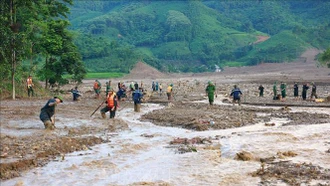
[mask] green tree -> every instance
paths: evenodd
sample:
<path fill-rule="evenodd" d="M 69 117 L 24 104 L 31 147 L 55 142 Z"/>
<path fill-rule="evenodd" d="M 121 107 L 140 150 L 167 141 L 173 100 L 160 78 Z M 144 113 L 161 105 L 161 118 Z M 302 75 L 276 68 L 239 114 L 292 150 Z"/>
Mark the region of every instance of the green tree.
<path fill-rule="evenodd" d="M 49 68 L 47 70 L 61 66 L 64 67 L 66 73 L 73 74 L 76 80 L 81 80 L 85 71 L 81 61 L 80 56 L 76 48 L 72 42 L 72 38 L 67 30 L 68 22 L 60 19 L 65 18 L 69 11 L 68 4 L 72 4 L 72 0 L 2 0 L 0 3 L 0 41 L 0 62 L 1 60 L 0 72 L 3 79 L 7 79 L 10 75 L 12 92 L 12 97 L 14 100 L 16 96 L 15 83 L 21 77 L 19 73 L 24 73 L 20 70 L 22 61 L 30 59 L 31 63 L 30 68 L 31 68 L 33 55 L 46 56 L 46 64 Z M 57 21 L 61 23 L 63 29 L 56 29 L 62 27 L 50 27 L 49 22 L 52 23 Z M 59 80 L 55 79 L 56 81 L 60 81 L 62 77 L 56 76 Z M 52 32 L 57 34 L 52 35 L 48 34 Z M 53 62 L 57 60 L 60 65 Z M 50 46 L 46 45 L 47 41 Z M 50 67 L 50 65 L 54 65 L 54 67 Z M 69 54 L 70 56 L 64 56 Z"/>
<path fill-rule="evenodd" d="M 324 52 L 322 53 L 319 59 L 319 62 L 320 60 L 322 64 L 327 65 L 328 68 L 330 68 L 330 48 L 329 48 Z"/>

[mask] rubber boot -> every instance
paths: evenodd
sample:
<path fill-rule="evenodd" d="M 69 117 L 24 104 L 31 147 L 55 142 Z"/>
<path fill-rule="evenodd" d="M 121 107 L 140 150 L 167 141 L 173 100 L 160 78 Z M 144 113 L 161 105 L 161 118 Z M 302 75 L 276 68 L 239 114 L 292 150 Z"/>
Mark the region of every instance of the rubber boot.
<path fill-rule="evenodd" d="M 106 118 L 106 114 L 102 112 L 101 115 L 104 120 Z"/>
<path fill-rule="evenodd" d="M 136 112 L 140 112 L 141 104 L 136 104 Z"/>
<path fill-rule="evenodd" d="M 50 130 L 54 130 L 55 128 L 54 124 L 50 121 L 48 120 L 44 122 L 45 128 L 46 129 Z"/>

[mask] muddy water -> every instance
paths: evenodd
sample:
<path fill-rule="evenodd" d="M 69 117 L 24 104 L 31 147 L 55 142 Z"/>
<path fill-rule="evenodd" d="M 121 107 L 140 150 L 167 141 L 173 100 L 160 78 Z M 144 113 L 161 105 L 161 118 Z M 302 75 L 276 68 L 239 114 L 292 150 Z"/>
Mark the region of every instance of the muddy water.
<path fill-rule="evenodd" d="M 111 142 L 92 147 L 92 150 L 76 152 L 57 159 L 43 167 L 34 169 L 25 173 L 21 177 L 1 182 L 1 185 L 115 185 L 127 185 L 140 182 L 151 183 L 165 182 L 171 185 L 259 185 L 260 177 L 252 177 L 250 174 L 260 168 L 260 162 L 256 159 L 274 156 L 279 152 L 291 150 L 299 155 L 292 157 L 287 157 L 283 160 L 290 160 L 297 163 L 310 162 L 325 168 L 330 168 L 330 156 L 326 152 L 330 147 L 330 123 L 317 125 L 281 126 L 289 120 L 281 118 L 272 118 L 269 123 L 275 123 L 275 126 L 266 126 L 262 123 L 243 127 L 230 129 L 198 132 L 184 129 L 157 126 L 149 122 L 141 122 L 137 119 L 144 113 L 134 114 L 131 109 L 123 109 L 117 117 L 125 119 L 129 125 L 130 130 L 117 133 L 109 133 L 105 134 L 111 139 Z M 222 145 L 219 149 L 211 150 L 203 148 L 196 144 L 197 152 L 178 154 L 173 148 L 169 148 L 169 142 L 178 137 L 192 138 L 197 137 L 212 137 L 212 143 Z M 234 159 L 236 154 L 243 150 L 252 153 L 255 160 L 249 161 L 239 161 Z M 143 112 L 145 113 L 155 109 L 160 109 L 161 106 L 153 104 L 143 105 Z M 302 108 L 306 111 L 318 112 L 318 109 Z M 319 112 L 330 113 L 330 109 L 323 109 Z M 70 122 L 73 126 L 75 121 L 66 121 L 61 122 Z M 277 181 L 276 185 L 286 184 Z M 301 109 L 293 109 L 293 111 L 301 111 Z M 154 137 L 147 137 L 144 134 Z"/>

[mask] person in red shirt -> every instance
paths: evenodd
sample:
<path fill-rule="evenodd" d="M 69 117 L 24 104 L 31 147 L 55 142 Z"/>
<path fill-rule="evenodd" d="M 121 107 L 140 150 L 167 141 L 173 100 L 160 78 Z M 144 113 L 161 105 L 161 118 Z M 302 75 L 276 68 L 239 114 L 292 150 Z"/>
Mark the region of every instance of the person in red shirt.
<path fill-rule="evenodd" d="M 105 113 L 109 111 L 110 111 L 110 118 L 114 118 L 115 116 L 116 110 L 118 105 L 117 98 L 116 94 L 115 94 L 113 89 L 111 89 L 107 97 L 106 103 L 108 104 L 102 109 L 101 110 L 101 114 L 102 118 L 104 118 L 105 120 L 106 116 Z"/>
<path fill-rule="evenodd" d="M 101 83 L 97 80 L 95 80 L 93 87 L 94 90 L 96 95 L 96 98 L 99 98 L 101 87 Z"/>
<path fill-rule="evenodd" d="M 34 92 L 33 87 L 34 86 L 31 75 L 29 75 L 27 81 L 27 87 L 28 93 L 28 97 L 31 97 L 31 92 L 33 97 L 34 96 Z"/>

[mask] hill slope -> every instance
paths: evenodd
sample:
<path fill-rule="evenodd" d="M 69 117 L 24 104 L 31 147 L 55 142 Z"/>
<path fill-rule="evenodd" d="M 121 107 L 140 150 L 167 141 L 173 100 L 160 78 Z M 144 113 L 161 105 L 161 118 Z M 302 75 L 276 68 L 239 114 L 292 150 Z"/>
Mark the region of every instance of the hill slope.
<path fill-rule="evenodd" d="M 215 66 L 233 66 L 252 65 L 264 62 L 275 62 L 292 61 L 309 47 L 326 48 L 330 40 L 330 17 L 327 13 L 330 9 L 330 3 L 326 1 L 303 1 L 178 1 L 99 1 L 91 3 L 87 1 L 75 1 L 70 19 L 72 23 L 72 29 L 80 33 L 76 40 L 78 46 L 82 54 L 87 67 L 92 71 L 112 71 L 129 72 L 137 61 L 142 60 L 162 71 L 177 72 L 192 72 L 213 71 Z M 256 43 L 259 36 L 266 36 L 271 38 L 261 43 Z"/>

